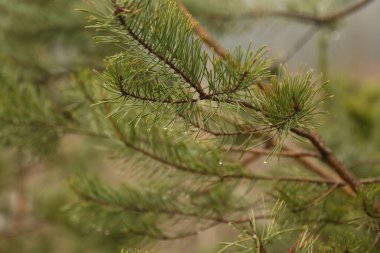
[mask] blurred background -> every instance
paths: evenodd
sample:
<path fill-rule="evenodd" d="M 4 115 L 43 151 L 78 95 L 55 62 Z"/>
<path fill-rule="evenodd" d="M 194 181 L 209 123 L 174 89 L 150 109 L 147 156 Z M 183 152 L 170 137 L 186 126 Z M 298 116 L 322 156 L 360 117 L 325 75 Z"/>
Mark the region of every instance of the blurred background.
<path fill-rule="evenodd" d="M 305 13 L 314 17 L 321 17 L 338 12 L 360 1 L 334 0 L 307 1 L 303 0 L 267 0 L 186 0 L 185 4 L 194 17 L 226 48 L 231 49 L 238 45 L 247 47 L 250 42 L 257 48 L 265 44 L 270 48 L 269 55 L 275 58 L 274 67 L 279 63 L 288 65 L 291 71 L 295 72 L 302 66 L 315 69 L 317 73 L 322 72 L 325 79 L 330 81 L 327 89 L 334 97 L 325 104 L 328 112 L 321 121 L 320 130 L 329 144 L 343 161 L 352 165 L 351 169 L 359 176 L 372 176 L 379 169 L 380 149 L 380 0 L 369 1 L 361 8 L 333 22 L 318 23 L 275 15 L 266 15 L 267 12 Z M 70 203 L 72 194 L 67 185 L 67 179 L 77 170 L 85 169 L 98 170 L 107 166 L 107 159 L 100 156 L 93 148 L 74 136 L 69 135 L 63 137 L 50 147 L 39 147 L 30 154 L 22 148 L 1 141 L 0 158 L 0 252 L 119 252 L 121 248 L 128 248 L 128 240 L 121 235 L 107 235 L 89 226 L 85 228 L 77 224 L 64 207 Z M 93 31 L 83 28 L 87 25 L 86 14 L 75 9 L 91 8 L 91 1 L 69 0 L 0 0 L 0 83 L 11 80 L 17 83 L 30 83 L 44 90 L 60 105 L 59 92 L 79 77 L 91 75 L 93 69 L 102 70 L 104 57 L 117 51 L 109 45 L 95 43 Z M 181 241 L 159 243 L 158 248 L 166 249 L 158 252 L 215 252 L 217 242 L 230 239 L 235 233 L 230 227 L 224 226 Z M 113 169 L 108 172 L 113 177 L 120 176 L 120 169 Z M 167 251 L 168 244 L 175 251 Z"/>
<path fill-rule="evenodd" d="M 260 14 L 240 17 L 227 19 L 228 15 L 212 15 L 216 12 L 229 13 L 234 9 L 234 4 L 225 6 L 222 11 L 208 10 L 203 6 L 198 9 L 194 2 L 189 1 L 189 8 L 194 7 L 193 12 L 199 15 L 199 19 L 216 35 L 220 43 L 231 49 L 240 44 L 246 46 L 251 42 L 258 47 L 266 44 L 270 49 L 271 56 L 280 60 L 287 59 L 287 64 L 296 71 L 301 64 L 318 70 L 320 58 L 319 49 L 322 37 L 326 39 L 327 49 L 329 73 L 335 76 L 365 77 L 375 79 L 380 75 L 379 63 L 380 59 L 380 30 L 378 26 L 380 19 L 378 15 L 380 8 L 380 1 L 374 1 L 348 16 L 339 20 L 335 23 L 324 26 L 319 26 L 309 22 L 290 18 L 285 18 Z M 313 6 L 320 6 L 321 13 L 332 13 L 356 1 L 302 1 L 311 2 Z M 251 1 L 253 6 L 251 10 L 278 10 L 287 1 L 265 1 L 265 7 L 258 1 Z M 253 12 L 248 9 L 240 12 L 245 13 Z M 211 18 L 204 18 L 208 13 Z M 296 4 L 296 0 L 291 3 Z"/>

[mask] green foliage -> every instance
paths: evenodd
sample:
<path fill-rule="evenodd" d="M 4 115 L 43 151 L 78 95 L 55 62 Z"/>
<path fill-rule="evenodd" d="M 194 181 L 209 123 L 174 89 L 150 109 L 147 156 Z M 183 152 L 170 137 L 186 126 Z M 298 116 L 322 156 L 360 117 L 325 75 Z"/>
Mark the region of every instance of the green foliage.
<path fill-rule="evenodd" d="M 11 65 L 15 68 L 19 69 L 23 78 L 29 78 L 43 82 L 47 82 L 51 83 L 73 71 L 75 71 L 82 66 L 93 67 L 97 67 L 101 66 L 101 59 L 106 55 L 105 52 L 110 52 L 105 47 L 99 48 L 93 43 L 91 34 L 82 30 L 85 23 L 85 18 L 74 11 L 77 8 L 83 7 L 82 1 L 70 0 L 66 1 L 54 0 L 46 2 L 41 0 L 21 1 L 1 0 L 0 3 L 0 61 Z"/>
<path fill-rule="evenodd" d="M 281 223 L 282 217 L 285 211 L 285 206 L 283 202 L 277 202 L 269 215 L 270 219 L 261 224 L 257 224 L 254 213 L 251 216 L 249 229 L 239 226 L 234 226 L 240 231 L 239 240 L 229 243 L 221 243 L 225 245 L 218 251 L 219 253 L 228 252 L 255 252 L 259 253 L 266 252 L 266 248 L 276 239 L 278 238 L 286 240 L 287 238 L 283 234 L 291 234 L 297 232 L 298 234 L 298 240 L 288 248 L 294 252 L 313 252 L 314 245 L 317 240 L 317 237 L 309 233 L 305 227 L 298 227 L 289 228 L 290 223 Z"/>
<path fill-rule="evenodd" d="M 178 10 L 174 1 L 160 1 L 156 2 L 142 1 L 128 1 L 117 7 L 107 6 L 107 13 L 92 13 L 95 25 L 89 27 L 105 30 L 115 34 L 111 37 L 97 37 L 102 41 L 115 43 L 122 47 L 129 49 L 127 54 L 134 54 L 141 59 L 143 55 L 148 66 L 160 64 L 169 71 L 173 71 L 182 83 L 198 87 L 205 70 L 204 65 L 208 55 L 201 50 L 202 41 L 192 34 L 192 28 L 189 22 Z"/>
<path fill-rule="evenodd" d="M 32 84 L 25 82 L 19 80 L 18 74 L 9 74 L 13 71 L 8 71 L 5 65 L 0 74 L 0 119 L 2 123 L 0 127 L 0 137 L 2 144 L 9 146 L 21 146 L 35 153 L 44 154 L 50 153 L 56 149 L 60 129 L 65 121 L 61 112 L 56 112 L 53 105 L 46 97 L 43 91 L 38 91 Z"/>
<path fill-rule="evenodd" d="M 316 186 L 311 189 L 309 185 L 292 184 L 276 186 L 283 202 L 278 202 L 270 214 L 271 219 L 262 223 L 255 220 L 255 214 L 251 215 L 250 227 L 235 226 L 240 231 L 239 240 L 232 242 L 226 242 L 219 252 L 274 252 L 286 250 L 293 252 L 365 252 L 377 252 L 378 232 L 378 194 L 379 186 L 363 188 L 360 193 L 361 197 L 353 201 L 349 196 L 336 192 L 322 198 L 323 194 L 317 194 L 317 198 L 310 196 L 309 191 L 323 190 Z M 363 210 L 362 205 L 366 205 L 367 201 L 372 204 Z M 302 200 L 293 199 L 295 195 Z M 303 201 L 307 196 L 310 201 Z M 292 237 L 292 244 L 288 242 Z"/>
<path fill-rule="evenodd" d="M 313 71 L 308 71 L 301 75 L 294 77 L 290 76 L 285 69 L 280 75 L 278 79 L 272 79 L 272 85 L 263 92 L 259 93 L 254 99 L 256 101 L 256 106 L 263 115 L 262 121 L 266 121 L 280 131 L 288 132 L 292 129 L 297 128 L 309 128 L 315 114 L 317 114 L 321 104 L 325 99 L 325 97 L 318 94 L 324 86 L 319 85 L 319 80 L 313 80 Z"/>
<path fill-rule="evenodd" d="M 235 97 L 239 93 L 243 92 L 247 93 L 252 87 L 265 81 L 270 75 L 269 71 L 270 61 L 265 56 L 267 52 L 267 47 L 262 47 L 255 52 L 252 49 L 252 45 L 250 45 L 247 50 L 246 50 L 239 46 L 224 59 L 218 56 L 214 55 L 210 59 L 212 66 L 207 72 L 206 76 L 209 92 L 218 96 L 221 101 Z M 250 94 L 246 94 L 247 98 Z"/>
<path fill-rule="evenodd" d="M 49 154 L 45 166 L 52 170 L 59 169 L 53 184 L 70 175 L 69 187 L 73 196 L 50 189 L 44 192 L 47 196 L 35 196 L 39 221 L 53 224 L 51 230 L 56 237 L 45 231 L 34 234 L 32 246 L 20 243 L 20 237 L 10 241 L 20 246 L 14 250 L 51 251 L 60 236 L 73 243 L 66 247 L 80 253 L 84 250 L 108 252 L 125 247 L 144 246 L 156 240 L 170 241 L 193 236 L 220 224 L 234 223 L 240 234 L 237 241 L 224 244 L 219 252 L 318 252 L 346 252 L 377 252 L 379 233 L 379 187 L 362 186 L 356 198 L 345 193 L 341 182 L 321 181 L 289 176 L 279 177 L 287 167 L 292 169 L 292 175 L 303 176 L 310 173 L 298 173 L 291 162 L 255 172 L 234 154 L 228 151 L 235 150 L 243 157 L 256 146 L 265 147 L 264 154 L 279 155 L 286 137 L 295 129 L 308 130 L 316 128 L 316 116 L 336 102 L 327 102 L 327 108 L 321 108 L 326 99 L 325 86 L 311 71 L 302 70 L 291 76 L 285 67 L 276 75 L 269 71 L 271 62 L 265 46 L 257 49 L 237 47 L 224 58 L 206 50 L 202 39 L 196 35 L 194 25 L 180 10 L 174 0 L 151 0 L 101 1 L 87 2 L 95 8 L 90 13 L 91 27 L 101 33 L 97 41 L 107 42 L 98 49 L 117 54 L 107 57 L 104 69 L 93 73 L 87 69 L 79 70 L 77 65 L 102 66 L 97 60 L 103 54 L 88 44 L 87 35 L 74 36 L 82 19 L 58 14 L 62 6 L 77 7 L 77 3 L 53 1 L 43 7 L 42 15 L 34 15 L 42 1 L 23 2 L 19 6 L 4 0 L 0 6 L 5 6 L 7 15 L 1 17 L 2 41 L 8 41 L 2 48 L 0 59 L 7 59 L 0 73 L 0 137 L 2 146 L 16 148 L 20 156 L 31 155 L 41 157 Z M 353 122 L 364 143 L 374 136 L 378 124 L 376 108 L 366 110 L 378 97 L 371 92 L 360 94 L 362 100 L 370 98 L 365 107 L 352 98 L 344 100 L 332 116 Z M 21 53 L 13 60 L 12 40 L 18 41 L 29 37 L 28 54 Z M 17 30 L 11 27 L 12 20 L 26 22 L 16 18 L 24 14 L 30 22 L 36 21 L 36 30 L 17 23 Z M 52 57 L 39 57 L 37 48 L 43 36 L 52 36 L 47 44 L 42 44 L 43 52 Z M 329 149 L 310 155 L 328 164 Z M 72 36 L 54 37 L 49 31 L 66 29 Z M 71 73 L 73 68 L 76 72 L 53 81 L 50 74 Z M 341 148 L 339 139 L 331 138 L 335 150 Z M 10 245 L 0 240 L 0 250 L 6 251 Z M 24 185 L 18 184 L 11 189 L 22 193 Z M 13 174 L 15 182 L 23 182 L 23 176 Z M 66 55 L 63 60 L 51 53 L 56 46 L 59 56 Z M 269 196 L 265 201 L 256 200 L 262 194 Z M 30 171 L 19 163 L 18 171 Z M 33 66 L 31 76 L 24 64 Z M 289 4 L 285 8 L 299 11 L 303 8 L 295 9 Z M 75 47 L 77 40 L 83 40 L 80 47 Z M 68 203 L 64 209 L 60 209 L 62 201 Z M 65 141 L 72 145 L 65 151 Z M 70 237 L 89 238 L 83 241 Z M 309 12 L 321 12 L 310 7 Z M 72 49 L 75 53 L 72 58 L 69 53 Z M 1 175 L 11 175 L 2 170 Z"/>
<path fill-rule="evenodd" d="M 106 6 L 104 11 L 92 13 L 95 25 L 90 27 L 113 32 L 113 36 L 103 36 L 99 38 L 103 41 L 112 42 L 127 50 L 108 60 L 107 68 L 103 76 L 102 85 L 108 90 L 115 93 L 115 97 L 100 101 L 120 105 L 113 109 L 109 116 L 115 115 L 124 117 L 135 108 L 140 112 L 129 121 L 135 125 L 143 118 L 148 118 L 152 125 L 158 122 L 171 127 L 178 121 L 178 117 L 185 121 L 184 127 L 197 126 L 211 132 L 227 133 L 222 140 L 218 139 L 219 144 L 235 142 L 237 138 L 227 138 L 228 132 L 246 130 L 251 136 L 243 145 L 247 147 L 262 140 L 257 134 L 267 134 L 275 130 L 283 135 L 288 133 L 291 128 L 300 127 L 307 127 L 318 106 L 322 99 L 314 99 L 319 89 L 310 72 L 290 78 L 285 69 L 279 80 L 274 78 L 268 89 L 261 90 L 256 88 L 270 76 L 268 70 L 270 61 L 264 57 L 266 50 L 264 47 L 256 52 L 249 50 L 245 51 L 238 47 L 225 61 L 217 56 L 209 56 L 203 49 L 203 42 L 196 37 L 189 21 L 181 15 L 173 1 L 162 1 L 140 2 L 128 1 L 123 3 Z M 170 10 L 164 13 L 158 12 L 162 9 Z M 202 80 L 207 81 L 207 87 L 204 87 Z"/>

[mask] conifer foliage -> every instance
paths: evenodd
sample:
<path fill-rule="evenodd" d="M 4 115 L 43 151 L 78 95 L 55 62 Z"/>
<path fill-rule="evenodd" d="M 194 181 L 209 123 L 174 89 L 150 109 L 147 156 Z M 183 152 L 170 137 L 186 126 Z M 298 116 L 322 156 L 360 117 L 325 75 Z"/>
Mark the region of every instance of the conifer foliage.
<path fill-rule="evenodd" d="M 8 146 L 21 146 L 24 151 L 43 158 L 54 152 L 61 136 L 74 133 L 94 147 L 101 147 L 100 154 L 113 160 L 112 166 L 104 166 L 104 171 L 116 170 L 113 166 L 122 167 L 122 174 L 116 179 L 107 179 L 106 173 L 82 169 L 69 179 L 69 187 L 74 196 L 65 209 L 72 218 L 73 226 L 100 232 L 107 236 L 115 238 L 127 248 L 139 247 L 147 249 L 151 242 L 173 240 L 194 236 L 220 224 L 231 224 L 241 233 L 237 241 L 223 243 L 218 252 L 378 252 L 380 236 L 379 180 L 375 178 L 359 179 L 336 157 L 317 132 L 317 123 L 326 100 L 325 83 L 310 70 L 301 69 L 294 76 L 283 66 L 277 75 L 270 71 L 272 60 L 266 55 L 267 47 L 244 49 L 238 46 L 223 56 L 214 51 L 196 31 L 196 25 L 176 0 L 114 0 L 91 2 L 91 8 L 86 10 L 90 18 L 90 28 L 97 32 L 100 46 L 116 53 L 106 58 L 105 69 L 93 74 L 83 71 L 71 78 L 71 83 L 63 89 L 58 102 L 33 86 L 1 73 L 0 100 L 1 142 Z M 273 170 L 262 171 L 246 166 L 241 157 L 261 155 L 268 161 L 279 161 Z M 306 167 L 304 157 L 312 157 L 322 163 L 332 173 L 318 178 Z M 305 163 L 296 166 L 279 158 L 284 156 Z M 295 141 L 299 147 L 295 149 L 287 144 Z"/>

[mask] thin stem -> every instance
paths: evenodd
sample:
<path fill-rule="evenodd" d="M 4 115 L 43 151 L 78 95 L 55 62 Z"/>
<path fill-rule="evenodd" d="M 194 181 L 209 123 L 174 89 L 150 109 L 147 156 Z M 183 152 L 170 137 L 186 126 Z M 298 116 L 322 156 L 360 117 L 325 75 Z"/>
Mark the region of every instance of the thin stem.
<path fill-rule="evenodd" d="M 322 160 L 327 164 L 356 192 L 360 182 L 346 167 L 345 165 L 338 160 L 319 137 L 299 129 L 292 129 L 293 132 L 302 137 L 309 139 L 314 146 L 319 151 Z M 160 59 L 168 65 L 177 73 L 183 77 L 185 81 L 189 83 L 199 94 L 201 99 L 210 99 L 219 101 L 217 97 L 215 98 L 205 93 L 200 86 L 192 82 L 190 78 L 186 76 L 183 72 L 167 59 L 155 51 L 131 29 L 127 25 L 123 16 L 120 16 L 118 10 L 121 8 L 115 4 L 116 9 L 115 13 L 119 18 L 121 24 L 130 35 L 133 38 L 146 49 L 146 50 Z M 207 44 L 213 48 L 223 48 L 214 40 L 211 41 L 207 39 L 207 33 L 188 12 L 184 5 L 179 1 L 178 3 L 180 8 L 189 18 L 192 23 L 196 22 L 196 32 Z M 331 15 L 325 20 L 332 20 L 347 15 L 362 6 L 366 3 L 372 0 L 366 0 L 336 14 Z M 246 101 L 236 100 L 225 100 L 219 102 L 224 102 L 238 105 L 249 109 L 258 110 L 250 103 Z M 125 142 L 126 145 L 140 152 L 144 153 L 154 159 L 158 160 L 163 159 L 147 153 L 139 148 L 134 146 L 129 143 Z M 112 124 L 117 134 L 123 142 L 124 140 L 122 133 L 115 122 L 112 120 Z M 227 56 L 225 50 L 218 50 L 217 52 L 221 57 L 226 58 Z M 160 161 L 171 166 L 170 162 L 166 161 Z M 189 170 L 188 169 L 180 165 L 181 169 Z M 231 175 L 227 177 L 233 177 L 237 175 Z"/>
<path fill-rule="evenodd" d="M 312 172 L 326 179 L 335 180 L 336 178 L 332 174 L 326 167 L 322 166 L 319 162 L 315 160 L 310 157 L 306 157 L 300 156 L 302 157 L 295 157 L 295 160 L 300 164 L 304 166 L 310 170 Z M 287 143 L 284 143 L 282 149 L 282 150 L 287 151 L 291 151 L 295 149 Z"/>
<path fill-rule="evenodd" d="M 374 177 L 372 178 L 362 179 L 361 182 L 363 184 L 375 184 L 380 183 L 380 177 Z"/>
<path fill-rule="evenodd" d="M 357 192 L 357 189 L 361 184 L 354 174 L 352 174 L 348 168 L 344 164 L 338 160 L 322 139 L 320 137 L 318 133 L 312 133 L 309 131 L 305 131 L 298 129 L 292 129 L 292 132 L 300 136 L 309 140 L 313 145 L 317 149 L 321 156 L 321 160 L 330 166 L 344 181 L 348 183 L 348 184 L 354 192 Z"/>
<path fill-rule="evenodd" d="M 313 135 L 298 129 L 292 129 L 293 132 L 297 134 L 310 140 L 311 142 L 321 155 L 321 159 L 327 164 L 345 181 L 346 181 L 349 186 L 356 192 L 356 187 L 360 185 L 360 183 L 356 177 L 351 173 L 343 163 L 338 160 L 319 137 L 317 142 L 317 138 Z M 252 104 L 246 101 L 234 100 L 224 100 L 223 102 L 234 104 L 238 104 L 240 106 L 255 110 L 259 110 L 252 105 Z M 337 17 L 344 15 L 342 11 Z M 219 44 L 211 44 L 211 46 L 219 46 Z M 225 58 L 225 55 L 221 55 L 221 57 Z M 360 9 L 360 6 L 355 7 Z M 351 10 L 346 13 L 351 13 Z M 203 38 L 202 36 L 199 37 Z M 369 1 L 364 1 L 367 2 Z"/>
<path fill-rule="evenodd" d="M 255 128 L 243 130 L 232 132 L 228 132 L 216 131 L 200 126 L 198 123 L 194 122 L 189 122 L 189 124 L 190 124 L 196 128 L 204 132 L 212 135 L 217 137 L 220 136 L 225 136 L 223 137 L 230 136 L 248 135 L 260 133 L 271 130 L 271 128 L 269 127 Z M 183 117 L 185 116 L 181 115 L 182 118 L 185 118 Z"/>
<path fill-rule="evenodd" d="M 203 90 L 200 84 L 198 83 L 193 82 L 189 76 L 180 69 L 172 62 L 163 55 L 156 51 L 155 51 L 153 47 L 134 31 L 129 27 L 128 26 L 126 22 L 124 17 L 122 16 L 123 12 L 122 13 L 123 8 L 114 3 L 115 9 L 115 14 L 124 30 L 138 43 L 146 50 L 151 54 L 155 56 L 168 66 L 177 74 L 183 78 L 189 85 L 194 88 L 201 98 L 207 95 Z"/>
<path fill-rule="evenodd" d="M 199 99 L 178 100 L 166 99 L 162 100 L 154 98 L 146 97 L 128 92 L 122 85 L 123 80 L 121 76 L 118 85 L 119 90 L 122 96 L 126 97 L 130 97 L 141 101 L 145 101 L 157 103 L 172 104 L 180 104 L 191 103 L 195 103 L 199 101 Z"/>
<path fill-rule="evenodd" d="M 284 150 L 278 153 L 273 153 L 273 151 L 269 149 L 253 148 L 247 149 L 243 149 L 237 148 L 231 147 L 233 148 L 228 148 L 224 149 L 227 151 L 240 152 L 245 152 L 257 155 L 273 155 L 285 157 L 315 157 L 319 158 L 321 156 L 318 153 L 309 151 L 296 151 L 292 150 L 290 151 Z"/>
<path fill-rule="evenodd" d="M 215 51 L 221 58 L 226 59 L 228 59 L 227 58 L 229 54 L 227 50 L 222 46 L 218 43 L 218 41 L 211 36 L 199 23 L 190 13 L 182 2 L 181 0 L 177 0 L 178 6 L 183 13 L 187 16 L 190 22 L 194 27 L 195 31 L 198 35 L 205 43 L 207 45 Z"/>
<path fill-rule="evenodd" d="M 89 202 L 95 203 L 106 208 L 115 208 L 124 210 L 129 212 L 138 213 L 157 213 L 170 216 L 170 217 L 177 216 L 190 217 L 199 219 L 206 220 L 214 221 L 220 223 L 228 223 L 232 222 L 237 223 L 242 223 L 247 221 L 249 219 L 239 220 L 228 219 L 218 216 L 208 216 L 196 213 L 190 212 L 186 212 L 182 210 L 178 209 L 172 209 L 158 208 L 154 209 L 142 207 L 135 206 L 119 203 L 114 203 L 110 202 L 87 195 L 77 190 L 73 187 L 71 187 L 72 191 L 79 197 L 83 200 Z M 263 219 L 265 217 L 260 215 L 259 219 Z"/>
<path fill-rule="evenodd" d="M 206 18 L 215 19 L 221 19 L 225 20 L 234 19 L 248 19 L 264 17 L 279 17 L 291 19 L 301 22 L 308 22 L 317 25 L 323 25 L 331 23 L 344 18 L 350 15 L 364 7 L 366 5 L 374 0 L 361 0 L 343 9 L 328 15 L 320 16 L 315 15 L 306 13 L 299 12 L 295 12 L 276 10 L 254 10 L 244 13 L 239 13 L 238 15 L 222 14 L 209 14 L 201 15 Z"/>

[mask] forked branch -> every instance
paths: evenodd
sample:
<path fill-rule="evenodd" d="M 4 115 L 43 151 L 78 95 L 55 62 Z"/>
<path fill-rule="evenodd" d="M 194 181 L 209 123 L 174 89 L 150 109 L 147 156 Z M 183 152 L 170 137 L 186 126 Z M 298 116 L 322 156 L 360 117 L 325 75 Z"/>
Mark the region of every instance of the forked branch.
<path fill-rule="evenodd" d="M 279 17 L 291 19 L 301 22 L 306 22 L 311 23 L 317 25 L 323 25 L 335 22 L 348 16 L 354 13 L 374 0 L 361 0 L 347 7 L 333 13 L 322 16 L 315 15 L 301 12 L 297 12 L 276 10 L 254 10 L 244 13 L 240 13 L 239 15 L 219 14 L 208 14 L 204 15 L 206 18 L 228 20 L 231 19 L 248 19 L 264 17 Z"/>
<path fill-rule="evenodd" d="M 299 129 L 291 129 L 294 133 L 309 140 L 321 155 L 320 159 L 324 162 L 342 178 L 350 187 L 354 192 L 357 192 L 357 187 L 360 186 L 360 181 L 349 170 L 343 163 L 339 161 L 331 151 L 321 139 L 318 134 L 315 135 L 309 132 L 304 131 Z M 316 19 L 315 17 L 304 16 L 300 15 L 296 15 L 297 17 L 302 18 L 308 20 L 316 20 L 319 22 L 330 22 L 345 16 L 364 6 L 366 4 L 373 0 L 363 0 L 350 7 L 346 9 L 331 15 L 321 18 Z M 199 37 L 204 38 L 210 37 L 204 28 L 194 19 L 180 0 L 178 0 L 179 5 L 184 14 L 189 18 L 192 23 L 196 24 L 197 29 L 195 30 Z M 214 39 L 210 40 L 203 40 L 206 44 L 217 52 L 222 52 L 219 56 L 226 60 L 228 52 L 222 49 L 223 47 Z M 256 109 L 253 105 L 245 101 L 224 101 L 231 103 L 237 103 L 241 106 L 251 109 Z"/>

